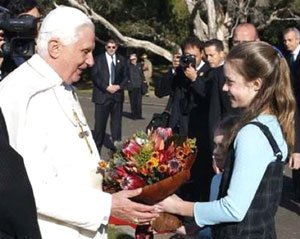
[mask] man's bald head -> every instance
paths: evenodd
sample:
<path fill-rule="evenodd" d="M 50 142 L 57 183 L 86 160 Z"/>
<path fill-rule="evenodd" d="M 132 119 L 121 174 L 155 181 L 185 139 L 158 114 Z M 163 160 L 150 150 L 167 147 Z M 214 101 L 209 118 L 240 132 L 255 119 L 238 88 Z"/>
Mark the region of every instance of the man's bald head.
<path fill-rule="evenodd" d="M 237 26 L 234 32 L 233 40 L 233 44 L 234 46 L 240 44 L 244 42 L 259 41 L 259 38 L 258 33 L 256 28 L 253 24 L 249 23 L 242 23 Z"/>

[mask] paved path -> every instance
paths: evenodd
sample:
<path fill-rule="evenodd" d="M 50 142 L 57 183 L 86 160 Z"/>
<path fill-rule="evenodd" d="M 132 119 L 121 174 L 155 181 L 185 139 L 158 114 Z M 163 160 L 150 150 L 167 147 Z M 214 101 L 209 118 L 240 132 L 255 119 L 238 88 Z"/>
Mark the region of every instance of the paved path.
<path fill-rule="evenodd" d="M 300 204 L 296 203 L 293 199 L 292 189 L 291 174 L 291 170 L 287 167 L 285 171 L 284 184 L 284 189 L 281 204 L 276 216 L 277 239 L 300 239 Z M 130 108 L 127 97 L 125 99 L 122 122 L 123 126 L 123 140 L 137 131 L 145 128 L 151 117 L 153 113 L 158 112 L 162 112 L 166 104 L 167 99 L 159 99 L 153 96 L 143 98 L 143 117 L 145 117 L 145 120 L 141 120 L 133 121 L 130 117 Z M 93 105 L 91 102 L 91 98 L 89 93 L 80 93 L 79 96 L 82 106 L 84 112 L 87 118 L 89 124 L 93 129 L 94 121 L 94 110 Z M 132 236 L 134 232 L 132 228 L 126 227 L 117 227 L 124 232 L 124 234 L 130 235 Z M 166 239 L 170 237 L 170 235 L 156 235 L 154 239 Z M 107 149 L 106 151 L 105 147 L 102 153 L 102 157 L 106 157 Z M 117 239 L 130 239 L 130 237 L 124 235 L 124 237 L 120 237 Z"/>

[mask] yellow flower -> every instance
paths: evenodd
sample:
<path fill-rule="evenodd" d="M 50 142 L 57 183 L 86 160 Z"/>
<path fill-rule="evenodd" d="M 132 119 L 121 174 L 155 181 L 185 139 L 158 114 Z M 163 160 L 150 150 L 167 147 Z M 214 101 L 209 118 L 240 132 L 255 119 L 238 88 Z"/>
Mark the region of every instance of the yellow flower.
<path fill-rule="evenodd" d="M 196 140 L 194 137 L 193 139 L 189 138 L 187 139 L 187 143 L 191 149 L 195 149 L 196 147 Z"/>
<path fill-rule="evenodd" d="M 150 170 L 150 171 L 154 169 L 153 168 L 158 166 L 159 162 L 159 159 L 155 158 L 152 157 L 151 159 L 146 162 L 146 168 Z"/>
<path fill-rule="evenodd" d="M 155 159 L 159 160 L 159 152 L 157 151 L 153 151 L 155 152 L 152 152 L 151 156 L 151 160 L 152 158 Z"/>

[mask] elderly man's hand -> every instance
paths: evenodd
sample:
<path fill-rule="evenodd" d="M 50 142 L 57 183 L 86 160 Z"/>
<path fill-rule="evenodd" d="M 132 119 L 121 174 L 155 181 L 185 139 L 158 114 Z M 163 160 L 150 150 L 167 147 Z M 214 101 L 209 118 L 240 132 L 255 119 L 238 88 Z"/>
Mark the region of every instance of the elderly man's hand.
<path fill-rule="evenodd" d="M 134 190 L 125 190 L 112 194 L 112 200 L 111 215 L 118 218 L 137 224 L 142 224 L 147 223 L 154 219 L 158 217 L 160 215 L 156 212 L 154 212 L 155 207 L 142 204 L 131 201 L 130 198 L 134 197 L 140 194 L 142 190 L 143 189 L 138 189 Z"/>
<path fill-rule="evenodd" d="M 293 153 L 290 158 L 289 161 L 289 167 L 292 169 L 300 169 L 300 153 Z"/>

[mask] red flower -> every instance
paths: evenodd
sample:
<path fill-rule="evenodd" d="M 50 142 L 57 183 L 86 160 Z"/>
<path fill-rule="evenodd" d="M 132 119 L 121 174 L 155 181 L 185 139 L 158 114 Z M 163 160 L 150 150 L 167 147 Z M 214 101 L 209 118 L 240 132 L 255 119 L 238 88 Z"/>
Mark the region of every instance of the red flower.
<path fill-rule="evenodd" d="M 128 158 L 132 158 L 133 155 L 138 154 L 139 154 L 140 150 L 140 145 L 135 141 L 131 139 L 131 140 L 124 144 L 123 149 L 123 151 L 122 149 L 124 155 Z"/>
<path fill-rule="evenodd" d="M 145 181 L 141 178 L 137 176 L 133 175 L 126 175 L 128 176 L 124 176 L 121 180 L 120 185 L 123 190 L 129 190 L 134 189 L 145 186 L 146 185 Z"/>
<path fill-rule="evenodd" d="M 109 176 L 112 180 L 116 180 L 125 177 L 123 176 L 127 176 L 128 174 L 125 168 L 123 167 L 125 166 L 118 166 L 118 168 L 117 166 L 113 172 L 112 170 L 109 174 Z"/>
<path fill-rule="evenodd" d="M 174 142 L 172 142 L 168 147 L 166 151 L 170 154 L 168 155 L 170 155 L 174 154 L 175 150 Z"/>
<path fill-rule="evenodd" d="M 123 166 L 118 166 L 120 167 L 116 167 L 116 171 L 119 177 L 120 178 L 128 175 L 127 171 L 126 170 Z"/>
<path fill-rule="evenodd" d="M 159 164 L 161 164 L 166 163 L 169 159 L 169 153 L 165 151 L 161 151 L 159 155 Z"/>

